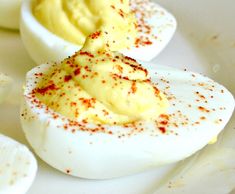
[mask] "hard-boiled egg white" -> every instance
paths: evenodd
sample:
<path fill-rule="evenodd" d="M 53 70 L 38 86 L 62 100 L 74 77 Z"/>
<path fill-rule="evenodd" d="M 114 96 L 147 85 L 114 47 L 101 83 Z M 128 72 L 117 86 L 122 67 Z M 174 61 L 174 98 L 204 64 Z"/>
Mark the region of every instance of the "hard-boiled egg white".
<path fill-rule="evenodd" d="M 12 139 L 2 135 L 0 135 L 0 194 L 23 194 L 27 192 L 33 181 L 36 174 L 37 168 L 37 164 L 35 159 L 31 152 L 29 151 L 27 147 L 13 140 Z"/>
<path fill-rule="evenodd" d="M 144 61 L 148 61 L 154 58 L 168 43 L 172 37 L 176 29 L 176 21 L 174 17 L 166 10 L 155 3 L 151 2 L 147 0 L 132 0 L 131 2 L 132 9 L 135 10 L 140 26 L 138 29 L 139 30 L 138 37 L 142 37 L 138 44 L 138 48 L 135 46 L 128 50 L 123 50 L 122 53 L 133 58 L 139 59 Z M 21 23 L 20 27 L 21 35 L 23 42 L 27 50 L 34 61 L 38 64 L 44 63 L 50 61 L 59 61 L 73 54 L 80 49 L 82 45 L 76 45 L 65 40 L 55 35 L 49 31 L 41 24 L 37 20 L 34 16 L 31 8 L 34 0 L 26 0 L 22 2 L 21 17 Z"/>
<path fill-rule="evenodd" d="M 164 92 L 169 101 L 169 107 L 166 113 L 162 115 L 155 121 L 140 121 L 136 123 L 124 125 L 97 125 L 90 123 L 80 123 L 65 117 L 47 107 L 35 97 L 32 93 L 38 83 L 43 79 L 43 76 L 53 65 L 44 64 L 33 69 L 27 73 L 26 82 L 21 110 L 21 123 L 26 136 L 35 151 L 42 159 L 55 168 L 65 173 L 75 176 L 92 179 L 104 179 L 122 176 L 131 174 L 154 168 L 158 166 L 184 159 L 202 148 L 218 135 L 225 126 L 230 118 L 234 108 L 234 99 L 227 89 L 210 79 L 199 74 L 166 67 L 158 66 L 154 69 L 155 65 L 150 64 L 146 66 L 149 71 L 153 81 L 160 90 Z"/>
<path fill-rule="evenodd" d="M 19 29 L 20 13 L 21 0 L 0 0 L 0 27 L 8 28 L 13 29 Z"/>
<path fill-rule="evenodd" d="M 13 81 L 10 77 L 2 73 L 0 73 L 0 103 L 4 100 L 10 91 Z"/>

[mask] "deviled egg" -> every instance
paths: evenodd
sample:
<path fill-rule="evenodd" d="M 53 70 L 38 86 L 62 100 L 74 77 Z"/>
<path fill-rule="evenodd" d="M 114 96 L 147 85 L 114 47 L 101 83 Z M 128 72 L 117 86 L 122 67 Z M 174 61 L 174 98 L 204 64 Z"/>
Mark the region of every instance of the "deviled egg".
<path fill-rule="evenodd" d="M 35 151 L 42 159 L 55 168 L 65 173 L 75 176 L 92 179 L 104 179 L 128 175 L 157 167 L 161 165 L 178 161 L 188 157 L 208 144 L 222 131 L 232 114 L 234 107 L 234 98 L 227 89 L 210 79 L 199 74 L 166 67 L 147 64 L 143 67 L 135 60 L 119 53 L 110 51 L 105 32 L 95 32 L 89 36 L 83 48 L 74 55 L 64 60 L 59 64 L 44 64 L 36 67 L 27 73 L 21 112 L 21 123 L 27 139 Z"/>
<path fill-rule="evenodd" d="M 25 0 L 22 5 L 21 16 L 21 36 L 24 44 L 30 55 L 37 64 L 53 61 L 59 61 L 73 54 L 82 47 L 87 36 L 102 26 L 110 26 L 109 31 L 113 31 L 112 36 L 112 50 L 118 50 L 128 56 L 137 59 L 148 61 L 152 59 L 165 47 L 172 37 L 176 28 L 176 20 L 169 12 L 155 3 L 148 0 L 116 1 L 94 0 L 96 1 L 73 1 L 57 0 L 59 1 L 49 0 L 38 1 L 32 0 Z M 119 24 L 120 28 L 116 28 Z"/>
<path fill-rule="evenodd" d="M 27 147 L 21 144 L 10 138 L 0 134 L 0 194 L 14 194 L 12 193 L 22 194 L 26 193 L 33 181 L 37 170 L 37 165 L 36 160 L 33 155 L 28 149 Z M 10 77 L 0 72 L 0 103 L 5 99 L 9 92 L 13 81 Z"/>
<path fill-rule="evenodd" d="M 21 0 L 0 0 L 0 27 L 8 28 L 13 29 L 19 29 L 20 12 Z"/>
<path fill-rule="evenodd" d="M 26 146 L 23 145 L 19 143 L 8 137 L 4 136 L 0 134 L 0 194 L 25 194 L 31 185 L 35 177 L 37 169 L 37 164 L 36 160 L 33 155 Z"/>

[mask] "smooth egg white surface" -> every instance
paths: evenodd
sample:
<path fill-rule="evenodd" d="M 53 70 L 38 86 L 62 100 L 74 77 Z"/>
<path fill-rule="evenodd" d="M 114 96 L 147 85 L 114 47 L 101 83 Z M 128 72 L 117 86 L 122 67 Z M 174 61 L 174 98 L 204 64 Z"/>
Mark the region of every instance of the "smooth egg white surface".
<path fill-rule="evenodd" d="M 13 29 L 19 29 L 20 12 L 21 0 L 0 0 L 0 27 L 8 28 Z"/>
<path fill-rule="evenodd" d="M 8 76 L 2 73 L 0 73 L 0 103 L 6 98 L 9 93 L 12 86 L 13 81 L 12 78 L 11 78 Z"/>
<path fill-rule="evenodd" d="M 26 0 L 22 2 L 21 17 L 21 23 L 20 27 L 21 35 L 23 42 L 27 50 L 34 61 L 38 64 L 40 64 L 52 61 L 60 61 L 69 56 L 74 54 L 76 50 L 77 52 L 81 47 L 80 45 L 76 45 L 65 40 L 47 30 L 43 25 L 41 25 L 33 15 L 31 7 L 34 0 Z M 138 48 L 134 47 L 129 50 L 124 50 L 121 52 L 130 57 L 141 60 L 145 61 L 149 61 L 155 57 L 160 51 L 162 51 L 171 39 L 176 29 L 176 21 L 174 17 L 167 11 L 165 9 L 154 3 L 150 3 L 147 1 L 149 3 L 141 4 L 142 7 L 140 8 L 143 13 L 150 9 L 155 11 L 154 15 L 149 18 L 147 22 L 149 26 L 153 26 L 151 34 L 147 35 L 144 33 L 139 33 L 139 36 L 147 36 L 152 41 L 152 45 L 141 46 Z M 133 0 L 133 7 L 137 7 L 139 2 L 145 1 L 146 0 Z M 152 34 L 158 37 L 156 38 L 152 38 Z M 139 18 L 144 18 L 142 17 L 136 17 Z"/>
<path fill-rule="evenodd" d="M 37 164 L 36 160 L 33 155 L 28 149 L 27 147 L 17 142 L 12 139 L 2 135 L 0 135 L 0 194 L 25 194 L 31 185 L 35 177 L 37 169 Z"/>
<path fill-rule="evenodd" d="M 46 64 L 36 67 L 27 73 L 23 100 L 21 108 L 21 123 L 27 139 L 35 151 L 42 159 L 55 168 L 65 173 L 75 176 L 92 179 L 104 179 L 128 175 L 154 168 L 161 165 L 178 161 L 187 157 L 204 147 L 215 137 L 221 132 L 230 118 L 234 109 L 234 98 L 227 89 L 210 79 L 200 74 L 179 70 L 162 66 L 157 66 L 153 64 L 145 65 L 148 69 L 153 81 L 161 91 L 165 93 L 169 101 L 169 108 L 165 115 L 160 116 L 157 121 L 152 122 L 148 121 L 141 121 L 135 124 L 131 124 L 123 126 L 114 126 L 102 125 L 106 129 L 102 131 L 97 130 L 100 126 L 90 123 L 86 124 L 78 123 L 72 121 L 48 108 L 43 104 L 31 93 L 43 76 L 37 76 L 46 73 L 53 66 Z"/>

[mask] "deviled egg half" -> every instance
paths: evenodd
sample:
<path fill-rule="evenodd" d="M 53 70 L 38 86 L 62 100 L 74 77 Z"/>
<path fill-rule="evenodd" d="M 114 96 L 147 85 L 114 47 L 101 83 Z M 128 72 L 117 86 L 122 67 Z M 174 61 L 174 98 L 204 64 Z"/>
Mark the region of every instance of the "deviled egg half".
<path fill-rule="evenodd" d="M 35 158 L 33 155 L 26 146 L 23 145 L 10 138 L 0 134 L 0 194 L 25 194 L 30 187 L 35 177 L 37 169 L 37 163 Z"/>
<path fill-rule="evenodd" d="M 88 38 L 83 48 L 74 55 L 57 64 L 44 64 L 36 67 L 27 73 L 21 110 L 21 123 L 27 139 L 35 151 L 42 159 L 55 168 L 65 173 L 75 176 L 92 179 L 104 179 L 128 175 L 184 159 L 204 147 L 222 131 L 232 114 L 234 107 L 234 98 L 226 88 L 206 77 L 196 73 L 160 66 L 149 64 L 142 66 L 135 60 L 118 53 L 110 51 L 105 38 L 105 31 L 92 33 Z"/>
<path fill-rule="evenodd" d="M 21 0 L 0 0 L 0 27 L 8 28 L 13 29 L 19 29 L 20 12 Z"/>
<path fill-rule="evenodd" d="M 32 59 L 38 64 L 53 61 L 59 61 L 73 54 L 82 47 L 87 36 L 102 26 L 109 25 L 112 32 L 112 50 L 118 50 L 128 56 L 137 59 L 148 61 L 154 58 L 168 43 L 172 37 L 176 29 L 176 20 L 169 12 L 155 3 L 148 0 L 131 0 L 117 1 L 113 0 L 109 1 L 102 0 L 88 1 L 44 0 L 40 1 L 30 0 L 26 0 L 22 2 L 21 17 L 21 22 L 20 29 L 23 42 Z"/>
<path fill-rule="evenodd" d="M 33 181 L 37 170 L 37 165 L 36 160 L 33 155 L 28 149 L 27 147 L 21 144 L 10 138 L 0 134 L 0 194 L 14 194 L 12 193 L 22 194 L 26 193 Z M 6 75 L 0 72 L 0 103 L 5 99 L 9 92 L 12 84 L 12 79 Z"/>

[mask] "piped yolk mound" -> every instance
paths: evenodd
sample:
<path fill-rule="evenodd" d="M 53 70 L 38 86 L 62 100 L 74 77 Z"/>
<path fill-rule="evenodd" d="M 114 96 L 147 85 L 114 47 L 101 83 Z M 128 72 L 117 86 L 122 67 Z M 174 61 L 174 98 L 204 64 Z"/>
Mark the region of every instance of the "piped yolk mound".
<path fill-rule="evenodd" d="M 161 114 L 165 113 L 168 103 L 164 95 L 154 86 L 149 77 L 148 71 L 144 68 L 136 61 L 117 52 L 110 52 L 107 40 L 107 34 L 103 32 L 98 31 L 89 36 L 83 48 L 73 56 L 66 59 L 60 64 L 53 68 L 47 73 L 34 91 L 35 94 L 42 102 L 55 111 L 69 118 L 88 122 L 104 124 L 121 124 L 133 122 L 140 120 L 150 120 L 155 119 Z"/>
<path fill-rule="evenodd" d="M 129 5 L 129 0 L 123 0 L 119 1 L 115 0 L 81 0 L 37 0 L 33 7 L 33 12 L 38 21 L 49 30 L 53 33 L 61 37 L 66 40 L 79 45 L 83 45 L 87 36 L 97 30 L 102 28 L 104 31 L 111 32 L 109 35 L 111 50 L 117 50 L 129 48 L 130 46 L 134 46 L 137 34 L 137 26 L 136 21 L 135 14 L 131 12 Z"/>

